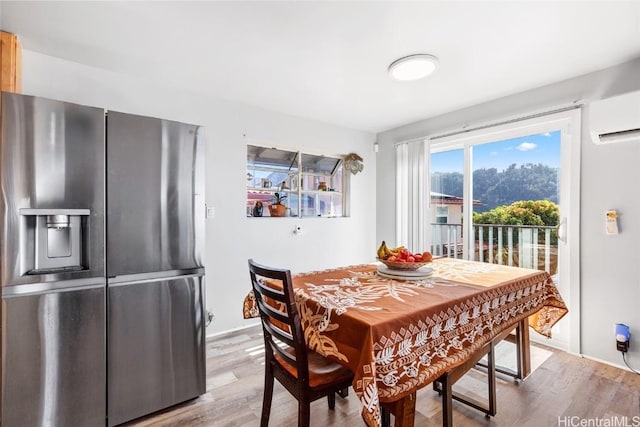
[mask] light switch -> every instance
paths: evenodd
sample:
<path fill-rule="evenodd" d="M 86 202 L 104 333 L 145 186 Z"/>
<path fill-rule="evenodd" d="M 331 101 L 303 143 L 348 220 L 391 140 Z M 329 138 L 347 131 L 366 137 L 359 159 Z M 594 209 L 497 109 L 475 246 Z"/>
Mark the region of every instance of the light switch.
<path fill-rule="evenodd" d="M 206 206 L 206 217 L 207 219 L 214 218 L 215 216 L 215 207 Z"/>
<path fill-rule="evenodd" d="M 614 210 L 610 210 L 606 212 L 606 233 L 609 235 L 617 235 L 618 233 L 618 225 L 617 218 L 618 216 L 616 211 Z"/>

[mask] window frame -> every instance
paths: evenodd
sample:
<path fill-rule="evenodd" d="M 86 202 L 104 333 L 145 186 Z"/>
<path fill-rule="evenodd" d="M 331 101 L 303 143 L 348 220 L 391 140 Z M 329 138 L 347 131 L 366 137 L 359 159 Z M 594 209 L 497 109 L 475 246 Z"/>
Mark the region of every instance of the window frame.
<path fill-rule="evenodd" d="M 344 155 L 320 154 L 307 151 L 262 144 L 252 141 L 247 141 L 247 159 L 246 163 L 247 181 L 251 181 L 252 186 L 247 182 L 246 217 L 254 217 L 252 207 L 259 198 L 263 203 L 263 212 L 261 217 L 271 217 L 267 213 L 273 197 L 276 193 L 286 192 L 287 197 L 285 204 L 289 209 L 284 217 L 305 218 L 319 217 L 325 218 L 349 217 L 350 184 L 350 176 L 344 168 Z M 276 165 L 270 166 L 263 163 L 252 162 L 250 158 L 251 153 L 260 151 L 260 149 L 268 150 L 275 155 L 272 150 L 288 153 L 295 153 L 295 159 L 288 168 Z M 267 178 L 257 178 L 256 171 L 283 174 L 288 174 L 284 191 L 279 177 L 276 183 Z M 269 187 L 258 185 L 256 179 L 265 179 L 269 183 Z M 335 212 L 334 205 L 338 205 L 339 213 Z M 313 166 L 308 165 L 315 160 Z"/>

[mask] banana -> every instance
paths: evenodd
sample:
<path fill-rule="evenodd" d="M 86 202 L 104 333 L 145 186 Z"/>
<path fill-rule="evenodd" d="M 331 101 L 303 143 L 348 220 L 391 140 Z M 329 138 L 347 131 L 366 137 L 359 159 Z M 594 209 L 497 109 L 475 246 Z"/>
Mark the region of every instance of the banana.
<path fill-rule="evenodd" d="M 391 248 L 385 247 L 385 252 L 387 257 L 392 256 L 396 256 L 397 258 L 400 254 L 400 252 L 403 248 L 404 250 L 404 246 L 398 246 L 398 247 L 390 249 Z"/>
<path fill-rule="evenodd" d="M 381 249 L 381 256 L 380 258 L 385 260 L 391 256 L 398 256 L 398 252 L 395 251 L 391 249 L 387 246 L 386 242 L 383 241 L 383 242 L 380 249 Z"/>
<path fill-rule="evenodd" d="M 387 252 L 388 256 L 399 256 L 401 250 L 405 248 L 404 246 L 398 246 L 398 247 L 391 249 L 387 248 Z"/>
<path fill-rule="evenodd" d="M 384 249 L 385 255 L 385 259 L 391 256 L 395 254 L 385 245 Z"/>
<path fill-rule="evenodd" d="M 382 242 L 378 249 L 377 250 L 377 257 L 384 260 L 391 256 L 399 256 L 400 251 L 406 247 L 402 246 L 399 246 L 395 248 L 392 249 L 388 247 L 385 241 L 382 241 Z"/>
<path fill-rule="evenodd" d="M 380 259 L 386 259 L 387 256 L 385 250 L 386 246 L 386 242 L 384 241 L 382 241 L 382 243 L 378 249 L 377 252 L 377 257 Z"/>

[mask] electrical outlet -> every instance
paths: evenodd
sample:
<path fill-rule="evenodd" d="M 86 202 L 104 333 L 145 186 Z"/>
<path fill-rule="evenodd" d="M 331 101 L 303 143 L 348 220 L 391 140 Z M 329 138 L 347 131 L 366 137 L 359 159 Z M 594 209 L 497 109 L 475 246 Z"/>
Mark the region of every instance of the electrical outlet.
<path fill-rule="evenodd" d="M 616 345 L 616 349 L 621 352 L 627 352 L 629 347 L 630 335 L 629 326 L 621 323 L 615 324 Z"/>
<path fill-rule="evenodd" d="M 208 327 L 211 323 L 215 317 L 214 313 L 208 309 L 206 311 L 206 322 L 205 327 Z"/>
<path fill-rule="evenodd" d="M 617 351 L 623 352 L 627 352 L 629 347 L 629 341 L 619 342 L 621 341 L 616 341 L 616 347 Z"/>

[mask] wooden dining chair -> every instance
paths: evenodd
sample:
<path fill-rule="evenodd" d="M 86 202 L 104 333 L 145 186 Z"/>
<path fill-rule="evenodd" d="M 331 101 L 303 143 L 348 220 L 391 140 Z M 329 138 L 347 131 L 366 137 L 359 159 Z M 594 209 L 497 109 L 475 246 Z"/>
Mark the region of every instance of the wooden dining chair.
<path fill-rule="evenodd" d="M 456 400 L 466 405 L 476 409 L 484 413 L 487 418 L 496 415 L 497 411 L 496 384 L 496 377 L 497 367 L 495 361 L 495 346 L 499 343 L 507 338 L 511 333 L 513 329 L 508 329 L 499 334 L 481 348 L 474 352 L 470 359 L 464 363 L 443 374 L 433 382 L 433 389 L 441 395 L 442 399 L 442 413 L 443 427 L 453 427 L 452 401 Z M 484 403 L 469 396 L 453 391 L 453 385 L 460 379 L 470 370 L 479 366 L 486 368 L 487 386 L 487 399 Z M 488 359 L 486 364 L 480 362 L 485 355 Z M 519 324 L 516 328 L 516 334 L 519 334 Z"/>
<path fill-rule="evenodd" d="M 262 323 L 265 346 L 265 383 L 262 408 L 261 427 L 268 427 L 275 377 L 298 401 L 298 427 L 308 427 L 310 420 L 310 403 L 327 395 L 329 409 L 335 409 L 335 394 L 349 387 L 353 380 L 353 374 L 346 368 L 307 348 L 298 311 L 295 300 L 290 271 L 262 266 L 250 259 L 248 260 L 251 281 Z"/>
<path fill-rule="evenodd" d="M 512 380 L 516 385 L 523 381 L 526 376 L 530 374 L 530 360 L 529 339 L 527 335 L 526 339 L 523 335 L 529 333 L 527 319 L 525 318 L 516 325 L 511 331 L 502 341 L 510 343 L 514 345 L 516 356 L 515 370 L 510 368 L 498 365 L 495 366 L 496 375 L 504 377 L 504 379 Z M 488 369 L 488 364 L 481 360 L 475 366 L 484 370 Z"/>

